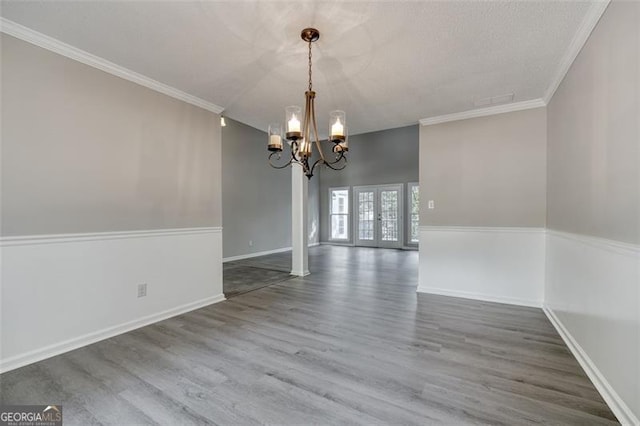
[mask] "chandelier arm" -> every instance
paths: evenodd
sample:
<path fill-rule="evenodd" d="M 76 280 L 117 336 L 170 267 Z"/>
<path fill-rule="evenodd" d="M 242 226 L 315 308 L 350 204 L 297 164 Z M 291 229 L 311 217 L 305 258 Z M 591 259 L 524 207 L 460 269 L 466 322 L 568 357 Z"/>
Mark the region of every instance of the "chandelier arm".
<path fill-rule="evenodd" d="M 299 162 L 297 155 L 299 148 L 298 142 L 296 141 L 291 141 L 291 145 L 290 147 L 291 151 L 291 155 L 292 159 L 291 162 Z"/>
<path fill-rule="evenodd" d="M 301 164 L 302 164 L 303 170 L 305 174 L 308 178 L 309 179 L 312 177 L 313 173 L 313 168 L 309 166 L 308 158 L 305 158 Z"/>
<path fill-rule="evenodd" d="M 276 156 L 276 159 L 279 160 L 280 158 L 280 152 L 273 152 L 269 155 L 268 159 L 270 166 L 277 169 L 282 169 L 287 167 L 292 164 L 293 160 L 293 158 L 291 159 L 283 165 L 278 165 L 273 163 L 272 157 Z"/>
<path fill-rule="evenodd" d="M 301 155 L 300 157 L 293 155 L 292 154 L 292 158 L 289 163 L 293 165 L 294 164 L 296 164 L 302 167 L 304 173 L 308 175 L 308 161 L 306 157 Z"/>
<path fill-rule="evenodd" d="M 341 170 L 343 170 L 346 166 L 347 164 L 346 157 L 343 157 L 344 159 L 345 160 L 343 165 L 341 166 L 333 166 L 338 162 L 326 163 L 327 162 L 323 163 L 329 168 L 336 171 Z"/>
<path fill-rule="evenodd" d="M 326 164 L 326 162 L 321 158 L 317 160 L 313 163 L 313 164 L 310 170 L 309 177 L 309 178 L 312 176 L 315 169 L 318 164 Z"/>
<path fill-rule="evenodd" d="M 340 151 L 340 152 L 335 161 L 329 162 L 325 161 L 324 164 L 328 167 L 333 170 L 341 170 L 345 168 L 346 166 L 347 161 L 347 157 L 344 155 L 344 151 Z M 342 160 L 344 160 L 344 164 L 340 167 L 335 167 L 334 165 L 340 162 Z"/>

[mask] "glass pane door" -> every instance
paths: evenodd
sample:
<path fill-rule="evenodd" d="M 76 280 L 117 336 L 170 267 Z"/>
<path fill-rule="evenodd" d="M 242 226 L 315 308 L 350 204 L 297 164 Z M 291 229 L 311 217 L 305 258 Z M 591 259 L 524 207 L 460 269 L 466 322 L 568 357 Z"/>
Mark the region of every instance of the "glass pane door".
<path fill-rule="evenodd" d="M 380 208 L 381 212 L 380 216 L 381 236 L 382 241 L 399 241 L 398 230 L 398 192 L 391 190 L 380 191 Z"/>
<path fill-rule="evenodd" d="M 379 210 L 378 217 L 379 236 L 378 247 L 382 247 L 397 248 L 402 247 L 403 240 L 401 215 L 402 215 L 402 185 L 389 185 L 391 186 L 378 187 Z"/>
<path fill-rule="evenodd" d="M 402 185 L 387 185 L 383 186 L 354 187 L 355 221 L 356 236 L 355 245 L 364 246 L 398 248 L 402 246 L 403 239 L 402 226 Z"/>
<path fill-rule="evenodd" d="M 376 217 L 376 205 L 375 201 L 376 197 L 376 189 L 365 189 L 355 188 L 354 192 L 355 196 L 356 218 L 356 245 L 363 246 L 376 246 L 376 231 L 375 227 Z"/>

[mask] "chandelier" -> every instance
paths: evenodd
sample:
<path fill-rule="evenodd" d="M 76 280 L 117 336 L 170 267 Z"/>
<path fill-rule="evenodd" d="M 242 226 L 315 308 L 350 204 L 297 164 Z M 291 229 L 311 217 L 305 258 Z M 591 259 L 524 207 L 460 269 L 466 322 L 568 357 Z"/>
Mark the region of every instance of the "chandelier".
<path fill-rule="evenodd" d="M 329 141 L 333 144 L 332 149 L 333 157 L 328 160 L 323 151 L 318 134 L 314 103 L 316 94 L 312 86 L 312 43 L 318 40 L 321 34 L 314 28 L 307 28 L 301 31 L 301 39 L 308 43 L 308 89 L 305 93 L 305 109 L 302 124 L 301 120 L 301 108 L 297 106 L 290 106 L 285 108 L 285 127 L 284 136 L 290 147 L 290 159 L 284 164 L 279 165 L 273 162 L 280 160 L 283 149 L 283 127 L 279 124 L 270 124 L 268 131 L 268 150 L 272 152 L 269 156 L 269 163 L 273 168 L 281 169 L 293 164 L 300 164 L 306 176 L 310 179 L 317 165 L 322 164 L 333 170 L 342 170 L 346 165 L 346 153 L 348 149 L 347 131 L 344 111 L 337 110 L 330 113 L 329 134 Z M 320 157 L 315 162 L 311 162 L 313 147 L 314 142 Z"/>

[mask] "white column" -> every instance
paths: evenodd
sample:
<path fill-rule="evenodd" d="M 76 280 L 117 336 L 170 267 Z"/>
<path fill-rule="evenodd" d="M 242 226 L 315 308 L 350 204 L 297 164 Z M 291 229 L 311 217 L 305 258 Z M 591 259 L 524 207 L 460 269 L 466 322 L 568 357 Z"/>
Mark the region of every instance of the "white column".
<path fill-rule="evenodd" d="M 308 264 L 308 179 L 304 174 L 302 168 L 296 164 L 291 165 L 292 175 L 292 255 L 292 275 L 301 276 L 309 275 Z"/>

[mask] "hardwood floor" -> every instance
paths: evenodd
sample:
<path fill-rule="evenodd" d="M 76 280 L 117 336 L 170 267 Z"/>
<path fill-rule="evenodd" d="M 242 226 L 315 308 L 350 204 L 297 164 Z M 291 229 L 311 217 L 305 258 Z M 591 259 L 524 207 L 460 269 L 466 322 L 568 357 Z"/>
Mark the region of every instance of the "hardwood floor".
<path fill-rule="evenodd" d="M 255 267 L 251 264 L 246 264 L 245 261 L 225 262 L 223 268 L 223 291 L 227 299 L 277 283 L 294 278 L 288 271 L 283 271 L 277 270 L 260 265 Z"/>
<path fill-rule="evenodd" d="M 310 275 L 283 282 L 1 375 L 2 402 L 6 404 L 63 404 L 66 424 L 218 424 L 233 425 L 256 424 L 508 424 L 615 424 L 614 417 L 541 310 L 416 293 L 418 252 L 324 246 L 310 249 Z M 268 264 L 284 263 L 285 254 L 259 260 Z"/>

